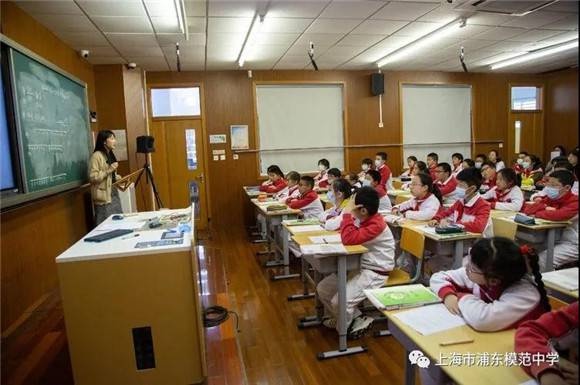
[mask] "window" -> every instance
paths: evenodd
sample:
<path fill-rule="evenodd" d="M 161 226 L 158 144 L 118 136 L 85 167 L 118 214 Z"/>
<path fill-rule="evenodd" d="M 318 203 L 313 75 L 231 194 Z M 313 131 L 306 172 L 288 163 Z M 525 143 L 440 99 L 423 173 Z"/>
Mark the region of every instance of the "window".
<path fill-rule="evenodd" d="M 538 87 L 528 86 L 523 87 L 511 87 L 511 110 L 541 110 L 541 89 Z"/>
<path fill-rule="evenodd" d="M 192 87 L 190 88 L 157 88 L 151 89 L 151 94 L 152 116 L 155 117 L 200 116 L 200 91 L 199 87 Z"/>

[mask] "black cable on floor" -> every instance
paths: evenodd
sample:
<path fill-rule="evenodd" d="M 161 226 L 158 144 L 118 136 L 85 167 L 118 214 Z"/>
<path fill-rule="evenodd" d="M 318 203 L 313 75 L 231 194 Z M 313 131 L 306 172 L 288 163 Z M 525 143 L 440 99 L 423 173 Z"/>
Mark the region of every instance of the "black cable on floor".
<path fill-rule="evenodd" d="M 239 326 L 239 318 L 237 313 L 229 310 L 221 306 L 215 305 L 204 309 L 203 314 L 203 319 L 204 327 L 208 328 L 220 325 L 228 319 L 230 313 L 235 315 L 236 321 L 236 331 L 240 333 Z"/>

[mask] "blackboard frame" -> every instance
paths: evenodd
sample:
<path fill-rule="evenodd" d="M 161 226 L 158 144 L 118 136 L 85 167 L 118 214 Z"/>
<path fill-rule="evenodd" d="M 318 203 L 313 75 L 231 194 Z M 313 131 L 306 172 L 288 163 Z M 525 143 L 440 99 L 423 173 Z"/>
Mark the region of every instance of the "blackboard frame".
<path fill-rule="evenodd" d="M 84 181 L 75 181 L 33 192 L 29 192 L 26 185 L 26 173 L 23 153 L 20 122 L 16 117 L 18 112 L 18 104 L 15 99 L 16 97 L 15 92 L 10 92 L 11 99 L 7 102 L 11 104 L 11 108 L 14 112 L 13 126 L 12 129 L 17 145 L 17 156 L 18 164 L 14 166 L 14 170 L 18 175 L 19 186 L 19 191 L 16 193 L 3 194 L 0 203 L 0 207 L 3 211 L 6 208 L 71 190 L 88 184 L 88 179 Z M 12 91 L 16 88 L 14 76 L 12 76 L 13 58 L 12 52 L 16 51 L 43 65 L 57 73 L 76 83 L 84 89 L 84 100 L 86 107 L 86 114 L 85 118 L 86 124 L 88 130 L 87 135 L 89 139 L 87 143 L 89 154 L 92 152 L 92 148 L 90 139 L 91 135 L 90 114 L 90 110 L 88 102 L 88 96 L 87 83 L 70 74 L 49 61 L 41 57 L 32 51 L 14 41 L 0 33 L 0 42 L 8 46 L 9 50 L 8 65 L 10 87 Z"/>

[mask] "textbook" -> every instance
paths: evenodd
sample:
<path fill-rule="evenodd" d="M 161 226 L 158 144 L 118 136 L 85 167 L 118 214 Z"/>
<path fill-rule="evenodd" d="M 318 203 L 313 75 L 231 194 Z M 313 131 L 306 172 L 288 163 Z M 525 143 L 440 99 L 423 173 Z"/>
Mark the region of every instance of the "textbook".
<path fill-rule="evenodd" d="M 578 290 L 579 286 L 579 282 L 578 275 L 579 267 L 575 267 L 573 268 L 565 269 L 542 273 L 542 279 L 545 283 L 553 285 L 568 291 Z"/>
<path fill-rule="evenodd" d="M 301 219 L 283 220 L 283 224 L 287 226 L 311 225 L 316 225 L 320 224 L 320 221 L 316 218 L 311 218 L 307 219 Z"/>
<path fill-rule="evenodd" d="M 421 306 L 441 302 L 439 297 L 426 287 L 420 284 L 414 284 L 410 285 L 406 285 L 387 287 L 369 290 L 364 290 L 364 292 L 367 297 L 376 308 L 380 310 L 394 310 L 404 308 Z"/>

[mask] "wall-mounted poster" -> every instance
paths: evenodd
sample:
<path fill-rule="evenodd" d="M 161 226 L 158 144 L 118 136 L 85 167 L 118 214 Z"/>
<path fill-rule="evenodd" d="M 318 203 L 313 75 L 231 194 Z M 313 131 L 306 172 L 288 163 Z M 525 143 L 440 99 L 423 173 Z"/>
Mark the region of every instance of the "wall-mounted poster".
<path fill-rule="evenodd" d="M 249 144 L 248 125 L 230 125 L 231 149 L 234 150 L 245 150 L 249 149 Z"/>

